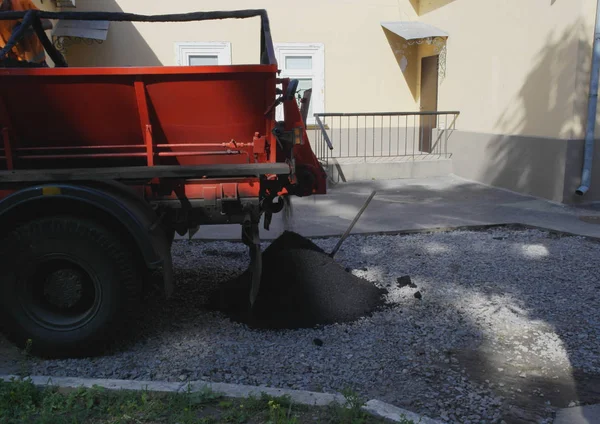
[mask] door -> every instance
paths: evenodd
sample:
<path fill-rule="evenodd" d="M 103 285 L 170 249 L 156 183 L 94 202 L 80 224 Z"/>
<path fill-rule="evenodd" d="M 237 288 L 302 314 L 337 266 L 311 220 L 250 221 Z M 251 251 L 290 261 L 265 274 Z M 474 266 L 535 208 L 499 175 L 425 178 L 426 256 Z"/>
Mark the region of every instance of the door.
<path fill-rule="evenodd" d="M 439 56 L 422 57 L 421 64 L 420 110 L 422 112 L 436 112 L 438 104 L 438 66 Z M 431 153 L 432 149 L 432 131 L 437 125 L 437 116 L 427 115 L 420 116 L 420 125 L 419 132 L 420 136 L 419 151 L 424 152 Z"/>

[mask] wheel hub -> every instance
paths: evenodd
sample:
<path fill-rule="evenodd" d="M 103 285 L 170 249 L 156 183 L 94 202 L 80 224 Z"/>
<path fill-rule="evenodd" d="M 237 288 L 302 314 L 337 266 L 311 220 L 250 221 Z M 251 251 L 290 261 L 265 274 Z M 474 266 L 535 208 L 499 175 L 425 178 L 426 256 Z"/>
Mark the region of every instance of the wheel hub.
<path fill-rule="evenodd" d="M 29 277 L 24 283 L 20 293 L 21 305 L 29 315 L 33 319 L 39 324 L 49 329 L 67 331 L 71 331 L 88 323 L 95 315 L 99 308 L 100 300 L 100 284 L 85 267 L 75 259 L 60 257 L 45 257 L 32 267 L 32 272 Z"/>
<path fill-rule="evenodd" d="M 60 309 L 67 309 L 73 307 L 82 298 L 85 281 L 84 280 L 85 276 L 81 271 L 71 268 L 63 268 L 55 271 L 49 274 L 44 284 L 44 297 L 49 303 Z"/>

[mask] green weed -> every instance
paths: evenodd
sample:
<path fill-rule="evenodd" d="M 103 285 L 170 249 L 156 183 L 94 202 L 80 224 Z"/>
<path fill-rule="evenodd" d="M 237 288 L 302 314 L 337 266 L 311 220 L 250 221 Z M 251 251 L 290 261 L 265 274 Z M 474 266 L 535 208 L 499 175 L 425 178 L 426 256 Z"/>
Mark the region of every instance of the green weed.
<path fill-rule="evenodd" d="M 336 409 L 312 407 L 294 404 L 289 396 L 273 397 L 263 393 L 259 396 L 251 396 L 245 399 L 229 399 L 207 388 L 195 392 L 190 385 L 185 392 L 164 394 L 145 391 L 106 390 L 100 387 L 82 388 L 71 390 L 59 389 L 50 385 L 40 389 L 33 384 L 30 378 L 14 378 L 9 382 L 0 381 L 0 424 L 30 423 L 39 424 L 71 424 L 80 423 L 103 424 L 169 424 L 215 424 L 220 423 L 243 424 L 298 424 L 304 422 L 313 422 L 318 415 L 319 422 L 347 424 L 382 423 L 386 421 L 373 418 L 362 411 L 362 400 L 351 391 L 345 391 L 346 403 Z"/>

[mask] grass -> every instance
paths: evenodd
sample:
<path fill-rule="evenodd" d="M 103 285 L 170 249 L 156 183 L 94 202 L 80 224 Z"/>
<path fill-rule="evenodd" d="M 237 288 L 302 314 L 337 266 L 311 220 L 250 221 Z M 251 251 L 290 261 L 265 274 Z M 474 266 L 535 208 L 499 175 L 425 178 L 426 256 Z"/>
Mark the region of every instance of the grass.
<path fill-rule="evenodd" d="M 0 381 L 0 422 L 8 424 L 24 423 L 45 424 L 74 424 L 79 423 L 102 424 L 157 424 L 161 423 L 186 424 L 215 424 L 219 423 L 278 424 L 321 423 L 334 424 L 368 424 L 389 422 L 369 415 L 361 409 L 363 403 L 355 393 L 349 391 L 345 392 L 346 403 L 342 405 L 333 405 L 326 407 L 311 407 L 292 403 L 289 397 L 272 397 L 263 393 L 260 397 L 252 397 L 244 399 L 230 399 L 208 390 L 197 392 L 172 393 L 168 394 L 142 391 L 107 390 L 99 387 L 62 390 L 52 386 L 38 388 L 27 378 L 18 378 L 8 382 Z"/>

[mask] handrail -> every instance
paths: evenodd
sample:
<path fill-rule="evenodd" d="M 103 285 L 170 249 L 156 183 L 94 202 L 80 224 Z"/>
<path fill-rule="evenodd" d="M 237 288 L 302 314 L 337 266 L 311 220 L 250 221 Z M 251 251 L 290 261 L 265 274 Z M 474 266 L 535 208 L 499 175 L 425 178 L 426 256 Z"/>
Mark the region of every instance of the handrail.
<path fill-rule="evenodd" d="M 375 112 L 353 113 L 313 113 L 316 123 L 314 144 L 316 153 L 320 161 L 329 163 L 329 159 L 361 159 L 366 161 L 372 159 L 381 160 L 408 157 L 429 157 L 433 156 L 450 157 L 451 153 L 448 150 L 448 141 L 456 126 L 459 111 L 420 111 L 418 112 Z"/>
<path fill-rule="evenodd" d="M 361 116 L 359 117 L 368 116 L 396 116 L 431 115 L 459 115 L 460 111 L 424 111 L 420 112 L 380 112 L 358 113 L 315 113 L 314 116 L 317 117 L 343 117 L 348 116 L 352 117 Z"/>
<path fill-rule="evenodd" d="M 326 143 L 327 144 L 329 149 L 332 150 L 334 149 L 333 145 L 327 133 L 326 129 L 324 125 L 317 114 L 314 114 L 315 118 L 317 124 L 320 128 Z"/>

